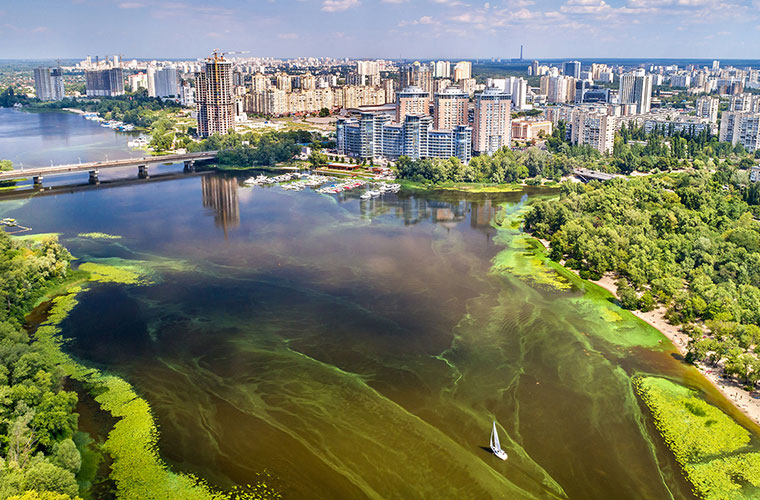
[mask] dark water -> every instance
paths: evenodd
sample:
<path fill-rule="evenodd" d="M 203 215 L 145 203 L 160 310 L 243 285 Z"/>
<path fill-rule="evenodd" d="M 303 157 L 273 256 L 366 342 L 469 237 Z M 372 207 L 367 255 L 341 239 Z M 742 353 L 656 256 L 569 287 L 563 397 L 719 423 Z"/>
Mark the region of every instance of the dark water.
<path fill-rule="evenodd" d="M 600 298 L 534 284 L 521 273 L 491 273 L 494 257 L 528 267 L 518 241 L 497 234 L 490 222 L 502 203 L 514 210 L 525 193 L 495 196 L 427 195 L 389 195 L 367 204 L 355 198 L 240 186 L 236 179 L 209 174 L 155 183 L 137 183 L 0 203 L 0 215 L 14 217 L 39 232 L 60 232 L 63 241 L 81 260 L 136 260 L 153 273 L 155 285 L 137 287 L 102 285 L 87 293 L 64 325 L 73 355 L 124 376 L 152 405 L 161 430 L 160 452 L 175 469 L 195 473 L 223 488 L 254 482 L 264 473 L 285 498 L 510 498 L 634 499 L 692 498 L 681 474 L 631 389 L 630 377 L 637 373 L 663 374 L 701 389 L 708 389 L 663 346 L 659 334 Z M 486 450 L 491 422 L 496 419 L 509 461 L 501 462 Z M 102 232 L 123 236 L 119 240 L 93 241 L 77 237 L 81 232 Z"/>

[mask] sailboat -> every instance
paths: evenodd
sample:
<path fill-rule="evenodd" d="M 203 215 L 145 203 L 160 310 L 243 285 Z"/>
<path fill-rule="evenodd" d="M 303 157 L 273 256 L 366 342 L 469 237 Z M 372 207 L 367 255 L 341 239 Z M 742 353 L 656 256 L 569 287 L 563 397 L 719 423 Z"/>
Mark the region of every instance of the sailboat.
<path fill-rule="evenodd" d="M 494 420 L 492 430 L 490 438 L 490 447 L 495 456 L 496 456 L 502 460 L 506 460 L 508 457 L 506 452 L 501 448 L 496 427 L 496 424 Z"/>

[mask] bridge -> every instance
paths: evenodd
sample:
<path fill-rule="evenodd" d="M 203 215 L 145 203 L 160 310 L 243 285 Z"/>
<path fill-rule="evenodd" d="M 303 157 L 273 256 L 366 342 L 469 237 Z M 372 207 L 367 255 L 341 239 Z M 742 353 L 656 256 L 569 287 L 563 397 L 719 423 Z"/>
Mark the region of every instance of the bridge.
<path fill-rule="evenodd" d="M 587 183 L 593 180 L 604 181 L 611 180 L 617 178 L 624 177 L 617 174 L 613 174 L 582 168 L 577 168 L 573 170 L 573 174 L 577 177 L 582 181 Z"/>
<path fill-rule="evenodd" d="M 32 177 L 35 186 L 41 186 L 43 177 L 85 171 L 89 172 L 89 183 L 94 184 L 99 184 L 98 173 L 102 169 L 129 167 L 138 167 L 138 177 L 144 179 L 149 177 L 149 165 L 154 164 L 183 162 L 185 172 L 194 171 L 194 163 L 197 161 L 215 159 L 219 151 L 205 151 L 196 153 L 174 154 L 117 160 L 92 162 L 64 165 L 26 168 L 0 172 L 0 182 Z"/>

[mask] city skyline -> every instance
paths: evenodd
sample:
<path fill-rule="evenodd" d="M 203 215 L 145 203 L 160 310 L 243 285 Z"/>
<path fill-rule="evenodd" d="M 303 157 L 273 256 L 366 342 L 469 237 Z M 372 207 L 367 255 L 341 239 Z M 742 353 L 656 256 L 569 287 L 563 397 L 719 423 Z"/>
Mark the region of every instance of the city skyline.
<path fill-rule="evenodd" d="M 446 58 L 517 58 L 523 43 L 525 59 L 592 58 L 756 58 L 751 41 L 760 36 L 760 0 L 557 0 L 546 2 L 519 0 L 477 3 L 460 0 L 266 0 L 247 2 L 220 1 L 214 6 L 199 1 L 165 2 L 74 0 L 70 2 L 34 1 L 0 8 L 0 34 L 4 42 L 0 47 L 0 58 L 27 59 L 80 57 L 85 54 L 120 54 L 133 58 L 198 58 L 217 46 L 226 53 L 247 51 L 250 56 L 296 57 L 300 56 L 405 59 Z"/>

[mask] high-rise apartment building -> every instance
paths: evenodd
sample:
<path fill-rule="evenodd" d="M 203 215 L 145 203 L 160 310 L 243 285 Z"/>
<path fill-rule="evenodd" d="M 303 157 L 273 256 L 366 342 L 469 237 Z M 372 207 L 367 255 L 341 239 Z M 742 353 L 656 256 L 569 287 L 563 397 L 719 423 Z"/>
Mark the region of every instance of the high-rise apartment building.
<path fill-rule="evenodd" d="M 383 83 L 383 88 L 385 92 L 385 103 L 396 103 L 396 81 L 392 79 L 386 79 Z"/>
<path fill-rule="evenodd" d="M 233 92 L 232 71 L 232 64 L 216 53 L 211 57 L 206 59 L 204 71 L 196 75 L 196 99 L 198 114 L 198 134 L 202 137 L 207 137 L 214 134 L 225 134 L 234 127 L 235 109 L 235 101 Z"/>
<path fill-rule="evenodd" d="M 645 74 L 643 70 L 639 70 L 634 72 L 624 74 L 620 77 L 619 104 L 635 104 L 636 112 L 638 114 L 648 113 L 651 108 L 652 82 L 652 76 Z"/>
<path fill-rule="evenodd" d="M 407 115 L 429 115 L 430 99 L 430 94 L 419 87 L 415 86 L 411 86 L 405 88 L 397 93 L 396 122 L 402 123 Z"/>
<path fill-rule="evenodd" d="M 438 130 L 451 130 L 460 125 L 468 125 L 468 113 L 469 95 L 456 87 L 450 87 L 434 95 L 434 128 Z"/>
<path fill-rule="evenodd" d="M 697 99 L 695 109 L 697 117 L 706 118 L 712 123 L 717 123 L 719 106 L 720 99 L 716 97 L 706 96 L 702 96 Z"/>
<path fill-rule="evenodd" d="M 156 97 L 155 76 L 157 69 L 155 65 L 149 64 L 146 70 L 146 75 L 148 95 L 150 97 Z"/>
<path fill-rule="evenodd" d="M 406 67 L 402 68 L 400 72 L 401 88 L 412 87 L 410 86 L 419 87 L 430 95 L 434 92 L 433 75 L 429 65 L 422 65 L 418 62 L 415 63 Z"/>
<path fill-rule="evenodd" d="M 308 72 L 300 77 L 300 82 L 299 88 L 302 90 L 314 90 L 316 87 L 316 80 L 313 74 Z"/>
<path fill-rule="evenodd" d="M 282 90 L 288 92 L 292 90 L 292 83 L 291 76 L 287 74 L 283 73 L 279 73 L 276 77 L 276 85 L 277 89 Z"/>
<path fill-rule="evenodd" d="M 563 103 L 574 102 L 575 98 L 575 79 L 571 77 L 561 75 L 555 76 L 545 75 L 540 78 L 540 93 L 547 96 L 547 101 L 551 103 Z"/>
<path fill-rule="evenodd" d="M 741 144 L 748 151 L 752 152 L 760 149 L 760 113 L 727 111 L 722 114 L 719 133 L 719 140 L 722 142 L 730 142 L 734 145 Z"/>
<path fill-rule="evenodd" d="M 571 143 L 579 145 L 588 145 L 600 152 L 607 154 L 612 153 L 614 145 L 615 127 L 615 117 L 608 115 L 606 112 L 597 110 L 576 109 L 572 111 L 571 132 Z"/>
<path fill-rule="evenodd" d="M 563 75 L 578 79 L 580 78 L 581 68 L 581 63 L 578 61 L 569 61 L 563 63 L 562 72 Z"/>
<path fill-rule="evenodd" d="M 262 92 L 267 89 L 270 85 L 269 78 L 260 72 L 253 75 L 252 80 L 252 90 L 255 94 L 255 92 Z"/>
<path fill-rule="evenodd" d="M 123 70 L 117 67 L 109 69 L 89 71 L 86 72 L 86 95 L 89 97 L 108 97 L 122 95 L 124 94 L 124 81 Z"/>
<path fill-rule="evenodd" d="M 760 96 L 747 93 L 742 93 L 731 96 L 729 102 L 729 111 L 744 112 L 760 112 Z"/>
<path fill-rule="evenodd" d="M 459 82 L 460 80 L 469 79 L 472 77 L 472 63 L 468 61 L 463 61 L 456 63 L 454 70 L 454 81 Z"/>
<path fill-rule="evenodd" d="M 512 105 L 515 109 L 520 110 L 525 109 L 527 105 L 527 82 L 525 79 L 517 77 L 509 77 L 502 79 L 487 79 L 487 87 L 495 87 L 510 95 Z"/>
<path fill-rule="evenodd" d="M 434 130 L 433 119 L 428 115 L 407 115 L 402 123 L 391 122 L 389 116 L 382 113 L 363 112 L 359 118 L 339 118 L 336 127 L 336 145 L 339 153 L 362 159 L 375 159 L 384 158 L 394 160 L 403 155 L 413 159 L 430 158 L 458 158 L 464 163 L 469 162 L 472 152 L 472 128 L 460 125 L 451 130 Z"/>
<path fill-rule="evenodd" d="M 175 98 L 179 96 L 179 86 L 176 67 L 165 67 L 158 70 L 154 73 L 154 87 L 156 96 L 163 98 L 171 97 Z"/>
<path fill-rule="evenodd" d="M 475 96 L 475 105 L 473 131 L 473 150 L 481 154 L 491 154 L 503 147 L 509 147 L 511 139 L 511 104 L 509 95 L 496 88 L 490 88 Z"/>
<path fill-rule="evenodd" d="M 380 63 L 377 61 L 357 61 L 357 73 L 360 80 L 357 84 L 362 85 L 376 86 L 380 85 Z"/>
<path fill-rule="evenodd" d="M 141 72 L 127 76 L 127 80 L 131 91 L 135 92 L 142 89 L 148 90 L 147 75 L 144 73 Z"/>
<path fill-rule="evenodd" d="M 434 78 L 449 78 L 451 75 L 451 63 L 448 61 L 438 61 L 434 63 L 435 65 Z"/>
<path fill-rule="evenodd" d="M 62 100 L 65 96 L 65 92 L 64 88 L 63 75 L 61 68 L 45 68 L 41 67 L 34 70 L 35 90 L 37 98 L 44 101 Z"/>

